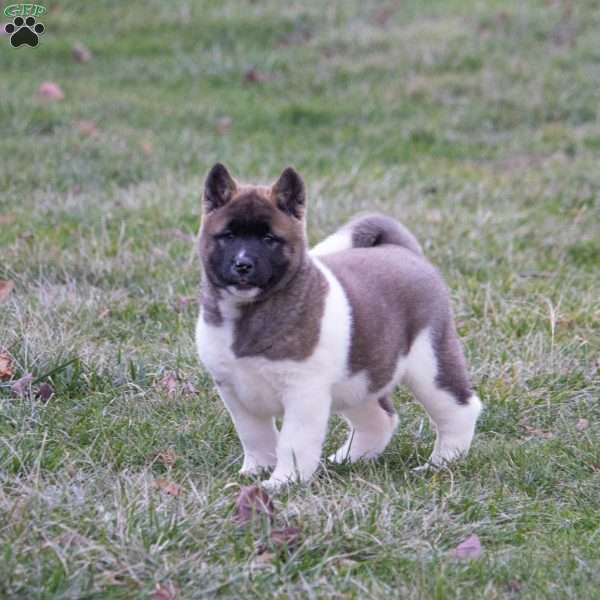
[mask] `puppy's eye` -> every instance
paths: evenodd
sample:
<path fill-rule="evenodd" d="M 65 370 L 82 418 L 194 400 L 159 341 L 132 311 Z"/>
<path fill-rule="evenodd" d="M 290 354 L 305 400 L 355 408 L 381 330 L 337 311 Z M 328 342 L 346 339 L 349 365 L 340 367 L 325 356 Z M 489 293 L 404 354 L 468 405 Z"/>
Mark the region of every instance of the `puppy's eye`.
<path fill-rule="evenodd" d="M 271 234 L 267 234 L 262 237 L 263 242 L 269 246 L 273 247 L 280 243 L 279 242 L 279 241 L 276 237 Z"/>
<path fill-rule="evenodd" d="M 218 238 L 222 240 L 231 240 L 235 239 L 235 235 L 232 231 L 228 230 L 226 230 L 219 234 Z"/>

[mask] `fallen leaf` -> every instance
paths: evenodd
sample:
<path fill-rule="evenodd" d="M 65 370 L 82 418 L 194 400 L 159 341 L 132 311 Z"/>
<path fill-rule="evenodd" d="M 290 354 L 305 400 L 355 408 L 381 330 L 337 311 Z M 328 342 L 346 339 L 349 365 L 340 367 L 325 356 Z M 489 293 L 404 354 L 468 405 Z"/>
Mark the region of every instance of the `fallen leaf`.
<path fill-rule="evenodd" d="M 28 373 L 12 383 L 11 389 L 14 394 L 20 397 L 25 397 L 31 393 L 31 386 L 33 379 L 32 373 Z"/>
<path fill-rule="evenodd" d="M 47 402 L 54 394 L 54 388 L 48 383 L 42 383 L 36 392 L 35 397 L 43 402 Z"/>
<path fill-rule="evenodd" d="M 142 152 L 145 156 L 151 156 L 154 152 L 154 145 L 149 141 L 143 141 L 141 142 L 140 143 L 140 148 Z"/>
<path fill-rule="evenodd" d="M 584 431 L 588 429 L 590 424 L 588 419 L 584 418 L 580 418 L 577 422 L 576 424 L 576 428 L 579 432 Z"/>
<path fill-rule="evenodd" d="M 268 552 L 264 551 L 266 552 L 259 553 L 252 562 L 252 566 L 259 568 L 263 568 L 268 566 L 272 563 L 275 558 L 276 554 L 272 552 Z"/>
<path fill-rule="evenodd" d="M 189 395 L 193 395 L 197 393 L 197 390 L 193 383 L 189 381 L 187 381 L 181 386 L 181 390 L 183 394 Z"/>
<path fill-rule="evenodd" d="M 223 135 L 229 132 L 231 129 L 233 121 L 230 117 L 222 117 L 216 120 L 216 129 L 218 134 Z"/>
<path fill-rule="evenodd" d="M 3 214 L 5 215 L 0 215 L 0 225 L 9 225 L 15 222 L 15 216 L 10 214 Z"/>
<path fill-rule="evenodd" d="M 4 302 L 8 297 L 11 293 L 15 286 L 14 282 L 9 280 L 0 280 L 0 303 Z"/>
<path fill-rule="evenodd" d="M 127 585 L 128 581 L 127 576 L 125 571 L 112 571 L 108 570 L 100 573 L 102 580 L 107 584 L 111 586 L 123 586 Z"/>
<path fill-rule="evenodd" d="M 166 479 L 157 479 L 154 483 L 155 487 L 160 490 L 171 496 L 178 497 L 182 495 L 183 491 L 182 487 L 179 485 Z"/>
<path fill-rule="evenodd" d="M 163 376 L 160 381 L 160 385 L 166 392 L 168 397 L 172 397 L 176 394 L 177 390 L 178 380 L 176 373 L 172 371 L 167 371 Z"/>
<path fill-rule="evenodd" d="M 287 528 L 272 530 L 269 539 L 272 546 L 276 549 L 280 549 L 284 548 L 291 550 L 298 545 L 300 538 L 300 529 L 295 527 L 285 527 Z M 267 544 L 261 544 L 258 548 L 258 554 L 266 553 L 269 547 Z"/>
<path fill-rule="evenodd" d="M 241 525 L 246 524 L 256 516 L 262 514 L 272 518 L 274 511 L 274 506 L 272 500 L 266 492 L 267 491 L 256 485 L 242 487 L 235 502 L 234 520 Z"/>
<path fill-rule="evenodd" d="M 39 87 L 38 92 L 41 97 L 47 100 L 52 101 L 59 101 L 64 99 L 64 93 L 61 88 L 57 83 L 51 82 L 43 82 Z"/>
<path fill-rule="evenodd" d="M 441 211 L 436 209 L 431 210 L 426 212 L 425 218 L 428 223 L 437 224 L 441 223 L 443 220 L 443 215 Z"/>
<path fill-rule="evenodd" d="M 275 546 L 284 546 L 291 548 L 298 544 L 300 537 L 300 529 L 296 527 L 287 527 L 282 529 L 274 530 L 271 533 L 271 540 Z"/>
<path fill-rule="evenodd" d="M 177 456 L 174 450 L 169 448 L 157 454 L 156 459 L 158 462 L 168 467 L 172 467 L 177 461 Z"/>
<path fill-rule="evenodd" d="M 389 7 L 385 7 L 378 9 L 375 13 L 373 17 L 374 22 L 379 26 L 383 27 L 387 24 L 389 20 L 394 14 L 394 10 Z"/>
<path fill-rule="evenodd" d="M 73 46 L 72 53 L 73 59 L 77 62 L 82 63 L 86 63 L 92 60 L 93 57 L 91 52 L 84 44 L 78 43 Z"/>
<path fill-rule="evenodd" d="M 247 69 L 244 75 L 244 81 L 247 83 L 263 83 L 267 80 L 267 76 L 263 73 L 259 71 L 254 67 L 250 67 L 252 68 Z"/>
<path fill-rule="evenodd" d="M 98 130 L 95 122 L 91 120 L 83 120 L 78 122 L 77 122 L 76 126 L 78 131 L 82 136 L 87 137 L 92 137 L 98 134 Z"/>
<path fill-rule="evenodd" d="M 15 371 L 14 362 L 10 354 L 6 351 L 2 351 L 0 354 L 0 379 L 8 379 L 13 376 Z"/>
<path fill-rule="evenodd" d="M 476 534 L 472 534 L 459 544 L 452 552 L 452 553 L 455 558 L 466 560 L 472 560 L 480 558 L 483 552 L 483 548 L 479 538 Z"/>
<path fill-rule="evenodd" d="M 527 425 L 523 425 L 525 431 L 533 437 L 537 437 L 545 439 L 552 439 L 555 433 L 542 430 L 538 428 Z"/>
<path fill-rule="evenodd" d="M 176 590 L 172 584 L 163 585 L 157 583 L 156 588 L 149 598 L 152 600 L 172 600 L 175 598 Z"/>
<path fill-rule="evenodd" d="M 103 320 L 107 318 L 111 315 L 111 311 L 110 308 L 106 307 L 105 306 L 98 314 L 98 318 Z"/>
<path fill-rule="evenodd" d="M 523 588 L 523 583 L 520 581 L 515 579 L 508 582 L 507 587 L 509 591 L 515 593 L 520 592 Z"/>

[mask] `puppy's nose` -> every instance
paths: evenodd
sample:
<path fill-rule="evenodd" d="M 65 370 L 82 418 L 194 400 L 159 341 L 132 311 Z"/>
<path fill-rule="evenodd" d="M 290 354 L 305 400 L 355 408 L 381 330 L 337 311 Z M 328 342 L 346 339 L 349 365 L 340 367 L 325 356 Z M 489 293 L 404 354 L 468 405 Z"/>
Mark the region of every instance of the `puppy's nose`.
<path fill-rule="evenodd" d="M 253 261 L 246 257 L 237 257 L 234 261 L 233 265 L 233 269 L 239 276 L 248 275 L 253 271 L 254 267 Z"/>

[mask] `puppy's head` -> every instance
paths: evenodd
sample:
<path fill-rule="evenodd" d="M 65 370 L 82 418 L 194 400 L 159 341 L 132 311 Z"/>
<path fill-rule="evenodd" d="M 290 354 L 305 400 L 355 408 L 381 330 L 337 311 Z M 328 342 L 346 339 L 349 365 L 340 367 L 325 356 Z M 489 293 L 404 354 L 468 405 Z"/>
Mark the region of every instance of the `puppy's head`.
<path fill-rule="evenodd" d="M 224 166 L 218 163 L 210 171 L 205 182 L 204 197 L 204 210 L 200 240 L 200 254 L 205 274 L 213 285 L 238 299 L 249 301 L 263 297 L 273 290 L 283 288 L 300 267 L 306 252 L 305 221 L 305 191 L 303 181 L 295 170 L 290 167 L 285 169 L 275 184 L 270 187 L 241 185 L 234 180 Z"/>

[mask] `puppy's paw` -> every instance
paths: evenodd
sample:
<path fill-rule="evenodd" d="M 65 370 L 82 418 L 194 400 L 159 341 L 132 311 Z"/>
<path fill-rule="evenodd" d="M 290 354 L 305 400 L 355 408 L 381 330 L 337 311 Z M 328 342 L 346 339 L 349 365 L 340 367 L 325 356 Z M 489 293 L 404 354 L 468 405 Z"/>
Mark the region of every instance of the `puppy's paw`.
<path fill-rule="evenodd" d="M 247 467 L 243 466 L 239 471 L 239 475 L 243 477 L 247 477 L 251 478 L 256 476 L 260 474 L 260 470 L 262 470 L 257 466 L 256 465 L 251 467 Z"/>
<path fill-rule="evenodd" d="M 275 477 L 271 476 L 270 478 L 261 482 L 261 486 L 266 490 L 275 493 L 281 490 L 293 481 L 291 478 L 285 478 Z"/>
<path fill-rule="evenodd" d="M 267 461 L 266 460 L 264 464 L 258 461 L 248 457 L 245 457 L 243 464 L 239 472 L 239 476 L 250 477 L 254 477 L 258 476 L 274 467 L 274 464 L 272 464 Z"/>
<path fill-rule="evenodd" d="M 425 463 L 425 464 L 412 468 L 412 472 L 417 474 L 422 473 L 426 473 L 433 470 L 435 467 L 430 463 Z"/>
<path fill-rule="evenodd" d="M 347 449 L 341 448 L 334 453 L 328 456 L 327 460 L 332 463 L 337 464 L 341 464 L 349 462 L 353 462 Z"/>

